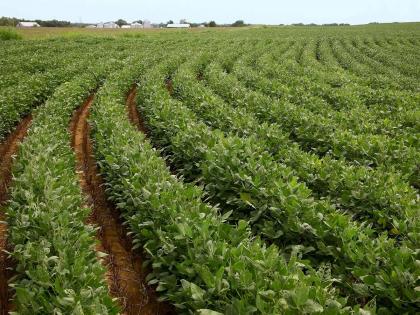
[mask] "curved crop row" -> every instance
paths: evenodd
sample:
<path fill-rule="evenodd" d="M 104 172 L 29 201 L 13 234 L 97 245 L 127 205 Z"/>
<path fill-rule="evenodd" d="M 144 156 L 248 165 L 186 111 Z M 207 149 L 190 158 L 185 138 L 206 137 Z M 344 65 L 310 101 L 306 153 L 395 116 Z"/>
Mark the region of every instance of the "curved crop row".
<path fill-rule="evenodd" d="M 37 111 L 27 138 L 22 144 L 13 171 L 14 178 L 11 193 L 11 199 L 7 209 L 7 218 L 9 225 L 9 241 L 13 248 L 11 255 L 16 262 L 16 275 L 10 283 L 15 291 L 14 302 L 18 314 L 82 313 L 87 314 L 117 314 L 116 306 L 108 294 L 104 270 L 95 254 L 95 228 L 84 224 L 91 210 L 83 206 L 83 199 L 75 170 L 75 158 L 70 146 L 70 135 L 67 127 L 74 109 L 81 104 L 96 87 L 98 82 L 93 74 L 81 76 L 63 85 L 55 91 L 54 95 Z M 103 76 L 100 72 L 96 72 L 99 78 Z"/>
<path fill-rule="evenodd" d="M 337 70 L 329 68 L 322 69 L 318 62 L 311 56 L 310 50 L 304 50 L 301 62 L 305 62 L 305 66 L 299 65 L 287 58 L 275 58 L 270 54 L 265 54 L 257 60 L 258 67 L 251 70 L 244 60 L 239 60 L 233 68 L 233 72 L 243 81 L 247 87 L 257 90 L 275 99 L 296 104 L 305 110 L 309 110 L 333 127 L 350 131 L 356 134 L 376 134 L 393 137 L 397 136 L 399 140 L 409 143 L 417 140 L 413 133 L 419 131 L 419 125 L 416 119 L 420 114 L 416 105 L 420 99 L 420 95 L 407 92 L 396 91 L 374 90 L 358 84 L 353 78 L 336 74 Z M 222 53 L 219 59 L 223 59 Z"/>
<path fill-rule="evenodd" d="M 412 137 L 392 139 L 386 136 L 380 135 L 358 135 L 348 130 L 341 129 L 337 122 L 335 125 L 329 117 L 318 114 L 314 114 L 312 110 L 304 108 L 300 103 L 277 100 L 260 93 L 258 97 L 260 102 L 264 102 L 268 108 L 275 108 L 266 119 L 270 121 L 278 123 L 283 129 L 291 134 L 292 139 L 300 144 L 302 148 L 320 155 L 330 154 L 337 158 L 344 158 L 349 161 L 371 166 L 384 166 L 398 170 L 408 177 L 414 185 L 418 185 L 418 167 L 419 153 L 416 147 L 419 138 L 414 135 Z M 234 72 L 235 76 L 239 76 L 243 80 L 259 82 L 258 76 L 253 78 L 249 69 L 240 68 L 237 63 Z"/>
<path fill-rule="evenodd" d="M 414 252 L 409 243 L 396 244 L 395 240 L 387 238 L 384 234 L 375 239 L 372 229 L 353 223 L 349 217 L 339 212 L 326 202 L 315 202 L 310 196 L 310 191 L 293 177 L 293 172 L 283 165 L 276 163 L 255 138 L 243 139 L 231 136 L 225 138 L 220 131 L 212 131 L 195 117 L 186 107 L 170 98 L 162 82 L 168 73 L 158 71 L 150 73 L 141 80 L 138 101 L 154 142 L 161 147 L 165 148 L 173 165 L 190 179 L 200 178 L 212 202 L 222 204 L 225 211 L 233 209 L 232 217 L 238 219 L 245 218 L 251 221 L 255 231 L 280 244 L 298 244 L 305 256 L 315 260 L 329 257 L 336 275 L 344 276 L 339 281 L 341 286 L 351 291 L 354 299 L 377 296 L 378 303 L 382 306 L 401 308 L 412 307 L 415 302 L 414 282 L 416 271 Z M 398 276 L 403 270 L 411 274 L 409 279 Z M 400 304 L 402 300 L 411 302 Z M 397 256 L 399 263 L 395 264 Z"/>
<path fill-rule="evenodd" d="M 24 71 L 24 75 L 3 77 L 4 82 L 0 80 L 5 86 L 0 87 L 0 142 L 17 123 L 34 108 L 47 100 L 61 83 L 70 81 L 72 78 L 76 78 L 86 71 L 93 64 L 99 65 L 103 63 L 112 56 L 117 59 L 125 58 L 127 51 L 114 49 L 110 44 L 93 45 L 89 43 L 91 47 L 86 48 L 86 44 L 77 44 L 70 45 L 64 41 L 64 47 L 56 46 L 49 42 L 45 44 L 34 45 L 23 42 L 21 45 L 30 51 L 23 54 L 19 55 L 24 65 L 29 58 L 28 67 L 23 67 Z M 1 72 L 9 73 L 6 66 Z M 10 71 L 10 75 L 16 72 Z M 48 49 L 49 53 L 44 52 Z M 15 61 L 12 58 L 10 62 Z M 37 61 L 34 62 L 31 58 Z"/>
<path fill-rule="evenodd" d="M 400 178 L 394 174 L 359 166 L 350 166 L 341 160 L 334 160 L 327 158 L 320 159 L 315 155 L 301 151 L 297 145 L 288 140 L 287 136 L 277 124 L 261 124 L 253 115 L 252 104 L 248 104 L 253 95 L 223 74 L 217 66 L 213 63 L 203 71 L 203 80 L 209 84 L 213 89 L 225 97 L 229 103 L 235 105 L 235 109 L 228 106 L 224 101 L 213 94 L 195 79 L 194 69 L 191 63 L 175 74 L 172 81 L 175 96 L 178 97 L 209 125 L 225 132 L 234 132 L 240 136 L 255 135 L 268 151 L 288 166 L 293 168 L 295 173 L 320 197 L 329 197 L 333 203 L 345 210 L 351 211 L 359 219 L 368 221 L 381 229 L 381 225 L 397 233 L 405 234 L 411 230 L 417 216 L 416 199 L 416 192 Z"/>
<path fill-rule="evenodd" d="M 266 247 L 259 239 L 252 240 L 247 224 L 241 220 L 236 227 L 225 223 L 230 214 L 219 215 L 217 209 L 201 201 L 205 197 L 201 189 L 190 184 L 184 184 L 171 174 L 164 161 L 141 133 L 129 124 L 124 107 L 126 92 L 147 61 L 143 60 L 143 66 L 131 67 L 114 75 L 97 95 L 92 114 L 97 158 L 107 185 L 107 191 L 111 200 L 116 203 L 129 227 L 135 242 L 149 254 L 152 273 L 149 279 L 151 284 L 158 284 L 157 291 L 162 295 L 162 299 L 168 299 L 182 312 L 197 312 L 201 314 L 244 314 L 253 313 L 266 314 L 314 312 L 337 313 L 346 311 L 343 307 L 345 300 L 336 297 L 334 290 L 328 289 L 331 280 L 309 267 L 294 254 L 286 261 L 275 246 Z M 307 268 L 305 273 L 302 269 L 302 265 Z"/>

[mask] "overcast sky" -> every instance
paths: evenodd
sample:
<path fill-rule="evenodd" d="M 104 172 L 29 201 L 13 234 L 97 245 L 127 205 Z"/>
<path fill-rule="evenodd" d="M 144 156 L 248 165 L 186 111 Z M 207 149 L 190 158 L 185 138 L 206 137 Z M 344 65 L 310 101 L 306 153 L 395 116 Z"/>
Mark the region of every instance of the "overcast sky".
<path fill-rule="evenodd" d="M 0 0 L 0 16 L 16 17 L 30 19 L 50 19 L 69 20 L 75 22 L 89 22 L 114 21 L 120 18 L 130 21 L 141 19 L 148 19 L 154 22 L 165 22 L 171 19 L 175 21 L 184 18 L 192 22 L 199 22 L 213 20 L 219 23 L 227 23 L 242 19 L 249 23 L 273 24 L 308 23 L 324 23 L 339 22 L 355 24 L 361 24 L 371 22 L 420 21 L 420 0 L 205 0 L 73 0 Z"/>

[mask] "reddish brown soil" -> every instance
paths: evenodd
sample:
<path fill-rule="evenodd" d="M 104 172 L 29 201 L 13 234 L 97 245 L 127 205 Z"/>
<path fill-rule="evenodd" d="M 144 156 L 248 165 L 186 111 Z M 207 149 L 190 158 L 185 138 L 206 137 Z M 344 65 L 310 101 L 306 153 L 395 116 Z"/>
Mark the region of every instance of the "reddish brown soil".
<path fill-rule="evenodd" d="M 10 134 L 0 146 L 0 315 L 6 315 L 11 309 L 9 298 L 10 292 L 9 293 L 8 283 L 11 273 L 8 268 L 10 265 L 7 255 L 4 251 L 7 250 L 8 245 L 7 242 L 7 229 L 6 218 L 3 207 L 8 199 L 8 187 L 11 181 L 12 176 L 11 169 L 13 160 L 13 156 L 17 153 L 19 145 L 26 135 L 32 120 L 32 116 L 28 116 L 22 120 L 15 130 L 15 131 Z"/>
<path fill-rule="evenodd" d="M 75 113 L 71 122 L 72 142 L 77 158 L 77 165 L 81 186 L 87 197 L 89 206 L 93 207 L 93 212 L 89 221 L 99 227 L 98 237 L 101 243 L 96 249 L 109 255 L 103 260 L 107 268 L 107 281 L 111 295 L 118 299 L 124 314 L 140 314 L 144 315 L 155 314 L 168 314 L 168 309 L 166 305 L 157 302 L 154 291 L 146 285 L 145 280 L 146 275 L 142 268 L 142 259 L 139 254 L 132 252 L 132 241 L 126 236 L 127 232 L 119 220 L 119 212 L 107 201 L 102 181 L 93 156 L 92 146 L 89 137 L 89 127 L 87 120 L 93 97 L 92 95 Z"/>
<path fill-rule="evenodd" d="M 173 81 L 171 79 L 167 79 L 165 83 L 166 83 L 166 87 L 168 91 L 171 96 L 174 94 Z"/>
<path fill-rule="evenodd" d="M 130 121 L 133 125 L 137 127 L 138 130 L 146 134 L 147 130 L 142 119 L 141 118 L 137 109 L 135 99 L 136 99 L 137 91 L 135 84 L 130 90 L 128 95 L 127 98 L 127 106 L 128 114 Z"/>

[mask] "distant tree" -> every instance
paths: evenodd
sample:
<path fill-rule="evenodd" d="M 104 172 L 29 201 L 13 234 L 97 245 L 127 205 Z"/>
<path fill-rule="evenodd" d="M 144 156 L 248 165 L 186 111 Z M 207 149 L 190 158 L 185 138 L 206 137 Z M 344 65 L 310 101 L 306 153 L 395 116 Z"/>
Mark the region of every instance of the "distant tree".
<path fill-rule="evenodd" d="M 166 23 L 169 24 L 174 24 L 173 20 L 170 20 Z"/>
<path fill-rule="evenodd" d="M 21 19 L 6 17 L 1 17 L 0 20 L 0 26 L 16 26 L 20 21 L 24 21 Z"/>
<path fill-rule="evenodd" d="M 71 22 L 67 21 L 61 21 L 57 20 L 53 19 L 55 20 L 35 20 L 40 26 L 45 27 L 67 27 L 71 26 Z"/>
<path fill-rule="evenodd" d="M 211 21 L 208 23 L 208 27 L 216 27 L 217 25 L 215 21 Z"/>
<path fill-rule="evenodd" d="M 246 25 L 243 20 L 238 20 L 236 21 L 230 26 L 235 27 L 239 27 L 246 26 Z"/>
<path fill-rule="evenodd" d="M 118 26 L 122 27 L 120 26 L 124 25 L 127 25 L 128 24 L 125 20 L 121 19 L 120 19 L 115 22 Z"/>
<path fill-rule="evenodd" d="M 141 20 L 135 20 L 137 21 L 133 21 L 133 23 L 136 23 L 143 24 L 143 21 Z"/>

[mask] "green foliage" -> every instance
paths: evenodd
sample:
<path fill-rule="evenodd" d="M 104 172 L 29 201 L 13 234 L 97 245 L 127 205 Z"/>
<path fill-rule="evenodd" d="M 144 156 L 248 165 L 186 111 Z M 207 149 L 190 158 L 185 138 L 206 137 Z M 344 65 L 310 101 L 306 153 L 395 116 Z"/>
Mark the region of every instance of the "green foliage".
<path fill-rule="evenodd" d="M 416 313 L 418 304 L 419 184 L 419 95 L 418 23 L 348 27 L 322 26 L 212 30 L 201 32 L 180 32 L 122 33 L 117 37 L 70 36 L 42 41 L 4 41 L 0 48 L 0 139 L 4 138 L 24 115 L 34 113 L 34 124 L 15 161 L 12 197 L 7 209 L 13 258 L 17 261 L 16 276 L 10 283 L 16 290 L 15 301 L 17 312 L 22 314 L 69 313 L 100 314 L 117 312 L 103 282 L 103 269 L 94 255 L 94 229 L 84 223 L 90 210 L 84 208 L 69 142 L 68 123 L 71 113 L 98 84 L 104 84 L 98 91 L 90 120 L 97 160 L 106 183 L 107 196 L 117 205 L 134 241 L 134 250 L 145 250 L 150 273 L 147 279 L 157 290 L 159 298 L 175 305 L 180 313 L 215 314 L 269 314 L 338 313 L 369 314 Z M 148 139 L 129 124 L 124 106 L 128 90 L 137 81 L 137 104 L 145 123 Z"/>
<path fill-rule="evenodd" d="M 263 129 L 258 130 L 257 123 L 252 127 L 260 133 L 254 138 L 242 139 L 230 136 L 226 138 L 216 130 L 210 130 L 185 106 L 171 99 L 165 90 L 163 80 L 169 72 L 164 68 L 147 75 L 142 80 L 138 99 L 152 137 L 157 145 L 165 149 L 170 158 L 171 164 L 189 180 L 201 180 L 211 201 L 222 206 L 224 210 L 234 210 L 231 217 L 237 220 L 245 219 L 251 222 L 255 232 L 279 244 L 299 245 L 310 259 L 317 261 L 328 259 L 334 264 L 334 275 L 342 279 L 344 292 L 350 291 L 353 298 L 362 300 L 376 296 L 380 304 L 401 308 L 401 304 L 394 302 L 400 299 L 412 299 L 410 303 L 415 303 L 414 294 L 416 267 L 414 260 L 416 232 L 419 226 L 415 223 L 408 228 L 403 225 L 414 220 L 417 210 L 413 208 L 416 196 L 412 193 L 406 197 L 407 212 L 400 225 L 412 239 L 397 245 L 395 240 L 384 233 L 378 239 L 371 227 L 356 223 L 348 216 L 339 212 L 326 200 L 314 201 L 311 197 L 311 192 L 294 177 L 293 170 L 275 162 L 264 149 L 264 143 L 261 139 Z M 252 132 L 249 125 L 253 121 L 240 109 L 237 116 L 221 103 L 216 106 L 216 98 L 197 88 L 198 82 L 194 80 L 195 75 L 180 75 L 180 71 L 171 77 L 175 96 L 182 97 L 183 101 L 203 117 L 203 121 L 215 127 L 223 126 L 227 130 L 236 130 L 244 136 Z M 384 277 L 384 269 L 386 274 L 397 274 L 403 270 L 410 270 L 410 280 Z M 375 280 L 361 292 L 358 285 L 367 275 L 374 275 Z M 395 282 L 395 288 L 402 288 L 399 291 L 384 289 L 389 281 Z M 406 257 L 399 266 L 393 263 L 396 257 Z M 357 273 L 348 273 L 349 266 L 357 270 Z M 359 280 L 354 285 L 350 284 L 353 277 Z M 277 144 L 286 138 L 274 139 Z M 263 125 L 266 133 L 270 128 Z M 397 229 L 389 231 L 395 234 Z"/>
<path fill-rule="evenodd" d="M 2 26 L 15 27 L 20 20 L 20 19 L 8 17 L 1 16 L 3 17 L 0 17 L 0 26 Z"/>
<path fill-rule="evenodd" d="M 329 197 L 341 208 L 348 210 L 357 214 L 358 220 L 362 219 L 374 224 L 380 229 L 386 227 L 390 230 L 397 226 L 400 233 L 406 233 L 407 226 L 418 220 L 412 220 L 418 216 L 416 205 L 416 192 L 397 174 L 381 169 L 374 170 L 368 167 L 351 165 L 342 160 L 336 160 L 328 156 L 321 158 L 314 154 L 310 154 L 301 150 L 297 144 L 290 141 L 287 134 L 283 132 L 281 126 L 273 123 L 268 126 L 257 121 L 251 113 L 258 117 L 270 119 L 270 103 L 265 103 L 258 93 L 252 93 L 242 86 L 234 77 L 223 75 L 221 68 L 213 63 L 204 73 L 204 78 L 208 84 L 228 102 L 239 107 L 233 110 L 216 97 L 196 84 L 196 95 L 208 95 L 206 106 L 197 108 L 201 115 L 209 114 L 207 121 L 214 121 L 213 126 L 226 131 L 233 130 L 239 135 L 256 134 L 260 140 L 264 141 L 266 149 L 270 152 L 280 161 L 293 168 L 296 173 L 313 191 L 321 197 Z M 190 92 L 188 100 L 198 102 Z M 188 79 L 184 76 L 181 81 L 184 87 Z M 217 108 L 220 108 L 221 115 L 216 116 Z M 267 110 L 267 115 L 261 114 Z M 248 112 L 240 108 L 246 108 Z"/>
<path fill-rule="evenodd" d="M 241 27 L 246 26 L 246 25 L 243 20 L 238 20 L 234 22 L 234 24 L 233 22 L 231 26 L 234 27 Z"/>
<path fill-rule="evenodd" d="M 13 40 L 17 40 L 22 39 L 22 36 L 14 30 L 13 29 L 9 29 L 5 28 L 7 29 L 0 29 L 0 40 L 2 41 Z"/>
<path fill-rule="evenodd" d="M 121 19 L 118 19 L 115 23 L 119 26 L 121 27 L 123 25 L 127 25 L 128 24 L 125 20 Z"/>
<path fill-rule="evenodd" d="M 165 162 L 145 139 L 144 135 L 139 133 L 128 123 L 124 106 L 126 90 L 141 69 L 129 68 L 114 75 L 98 94 L 92 115 L 96 155 L 107 183 L 107 193 L 118 206 L 131 229 L 137 248 L 141 243 L 148 254 L 153 272 L 148 278 L 149 283 L 158 285 L 156 290 L 183 312 L 197 311 L 203 314 L 241 314 L 262 313 L 266 314 L 314 312 L 339 313 L 345 304 L 345 299 L 338 298 L 333 290 L 328 289 L 332 280 L 320 271 L 313 270 L 306 262 L 301 260 L 298 248 L 287 260 L 275 246 L 266 247 L 259 239 L 253 240 L 246 222 L 241 220 L 237 225 L 226 224 L 229 214 L 219 215 L 218 209 L 202 202 L 204 196 L 201 189 L 193 185 L 183 183 L 170 174 Z"/>
<path fill-rule="evenodd" d="M 29 114 L 33 109 L 45 102 L 59 85 L 86 71 L 92 63 L 91 57 L 95 59 L 98 64 L 108 64 L 127 55 L 127 51 L 119 50 L 111 42 L 80 38 L 81 43 L 77 44 L 75 39 L 71 42 L 61 39 L 54 42 L 47 41 L 31 43 L 20 41 L 16 48 L 27 52 L 23 54 L 17 53 L 2 54 L 4 65 L 0 74 L 0 141 L 6 136 L 19 121 L 23 117 Z M 51 46 L 57 47 L 51 53 Z M 114 58 L 109 58 L 111 50 Z M 85 53 L 85 58 L 79 57 Z"/>
<path fill-rule="evenodd" d="M 62 21 L 54 19 L 52 20 L 41 20 L 37 19 L 39 20 L 34 20 L 42 27 L 70 27 L 72 23 L 68 21 Z"/>
<path fill-rule="evenodd" d="M 9 240 L 14 249 L 11 255 L 16 262 L 16 275 L 12 280 L 10 286 L 15 290 L 14 301 L 16 308 L 16 314 L 50 314 L 54 313 L 81 314 L 117 314 L 117 308 L 108 294 L 108 289 L 104 279 L 105 272 L 95 253 L 95 228 L 85 224 L 91 210 L 83 206 L 83 199 L 75 169 L 75 158 L 70 146 L 70 136 L 67 129 L 72 112 L 89 94 L 96 86 L 97 82 L 93 75 L 85 75 L 65 84 L 57 90 L 49 101 L 37 112 L 28 136 L 20 148 L 18 157 L 13 170 L 14 177 L 10 203 L 7 208 L 9 231 Z"/>

